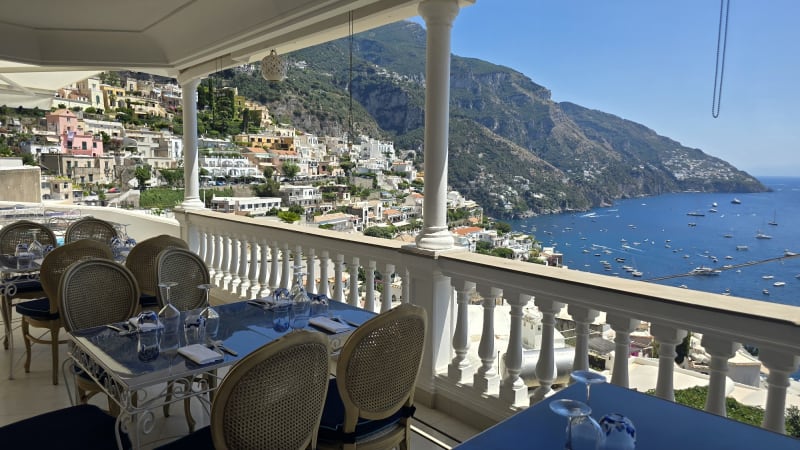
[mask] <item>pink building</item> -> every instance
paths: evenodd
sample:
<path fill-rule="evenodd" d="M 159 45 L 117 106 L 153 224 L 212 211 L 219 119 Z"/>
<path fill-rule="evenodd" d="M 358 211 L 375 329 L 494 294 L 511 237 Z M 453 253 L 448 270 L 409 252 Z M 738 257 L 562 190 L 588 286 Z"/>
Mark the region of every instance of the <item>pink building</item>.
<path fill-rule="evenodd" d="M 61 153 L 82 156 L 103 156 L 103 145 L 101 136 L 95 136 L 91 134 L 84 134 L 83 125 L 72 111 L 65 109 L 60 109 L 46 115 L 47 127 L 48 131 L 55 132 L 59 137 Z"/>

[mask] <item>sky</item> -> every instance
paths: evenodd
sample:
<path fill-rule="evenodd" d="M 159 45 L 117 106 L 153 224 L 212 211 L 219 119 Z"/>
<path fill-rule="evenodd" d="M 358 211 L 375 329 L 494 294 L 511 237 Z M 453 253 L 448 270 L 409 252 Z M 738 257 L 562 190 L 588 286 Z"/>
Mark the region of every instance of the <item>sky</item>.
<path fill-rule="evenodd" d="M 477 0 L 474 5 L 461 9 L 452 30 L 452 51 L 455 55 L 478 58 L 519 71 L 550 90 L 554 101 L 568 101 L 638 122 L 689 147 L 698 148 L 756 176 L 800 175 L 800 25 L 800 0 L 730 0 L 726 57 L 719 118 L 711 117 L 720 11 L 720 1 L 700 0 L 641 1 L 637 0 Z"/>

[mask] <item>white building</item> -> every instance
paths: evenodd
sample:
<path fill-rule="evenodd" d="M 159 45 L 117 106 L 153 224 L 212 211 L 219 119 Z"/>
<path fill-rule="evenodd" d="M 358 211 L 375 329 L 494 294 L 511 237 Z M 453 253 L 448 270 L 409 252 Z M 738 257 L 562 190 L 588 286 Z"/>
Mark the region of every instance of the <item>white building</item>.
<path fill-rule="evenodd" d="M 211 210 L 213 211 L 243 215 L 254 216 L 262 216 L 274 209 L 280 209 L 281 205 L 281 199 L 274 197 L 216 197 L 211 200 Z"/>

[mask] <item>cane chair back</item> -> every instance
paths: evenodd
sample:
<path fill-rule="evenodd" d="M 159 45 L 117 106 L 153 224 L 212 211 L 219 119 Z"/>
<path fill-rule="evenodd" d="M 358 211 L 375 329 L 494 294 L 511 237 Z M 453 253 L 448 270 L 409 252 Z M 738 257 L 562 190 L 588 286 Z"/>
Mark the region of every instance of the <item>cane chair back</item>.
<path fill-rule="evenodd" d="M 329 349 L 326 336 L 322 333 L 299 330 L 291 333 L 258 349 L 235 365 L 227 375 L 219 387 L 212 405 L 210 429 L 214 447 L 218 449 L 244 449 L 283 450 L 316 448 L 316 436 L 328 387 Z"/>
<path fill-rule="evenodd" d="M 185 311 L 199 308 L 205 305 L 205 291 L 196 287 L 201 284 L 208 284 L 210 279 L 208 269 L 205 263 L 198 255 L 187 249 L 173 247 L 161 251 L 158 256 L 156 264 L 157 278 L 157 284 L 163 282 L 177 282 L 178 284 L 170 289 L 170 303 L 181 311 Z M 163 307 L 166 303 L 160 288 L 157 292 L 159 307 Z"/>
<path fill-rule="evenodd" d="M 103 220 L 91 217 L 87 217 L 73 222 L 67 229 L 65 233 L 65 243 L 69 243 L 84 239 L 92 239 L 110 245 L 112 240 L 118 237 L 117 231 L 113 224 Z"/>
<path fill-rule="evenodd" d="M 426 311 L 421 307 L 409 304 L 404 304 L 370 319 L 353 332 L 342 349 L 337 363 L 335 384 L 344 409 L 344 416 L 338 424 L 332 425 L 330 414 L 338 408 L 326 403 L 320 446 L 327 448 L 331 439 L 338 440 L 337 447 L 347 442 L 346 448 L 390 448 L 400 445 L 402 449 L 409 445 L 410 429 L 410 419 L 413 414 L 413 404 L 414 390 L 422 359 L 426 334 L 427 318 Z M 384 428 L 372 429 L 369 436 L 360 435 L 360 419 L 365 419 L 377 428 L 385 420 Z M 328 402 L 332 403 L 332 392 L 328 394 Z"/>
<path fill-rule="evenodd" d="M 49 246 L 55 248 L 57 244 L 56 238 L 52 230 L 45 225 L 27 220 L 21 220 L 4 226 L 0 230 L 0 254 L 4 254 L 13 255 L 18 244 L 30 244 L 34 239 L 34 234 L 36 234 L 36 239 L 44 248 Z M 36 233 L 32 232 L 36 229 Z"/>
<path fill-rule="evenodd" d="M 180 238 L 168 235 L 160 235 L 142 241 L 133 247 L 130 251 L 125 262 L 126 267 L 132 272 L 136 279 L 140 290 L 142 294 L 155 297 L 158 295 L 158 285 L 156 268 L 157 258 L 160 252 L 167 248 L 177 248 L 188 249 L 188 244 Z"/>
<path fill-rule="evenodd" d="M 127 268 L 110 260 L 102 259 L 84 259 L 71 264 L 66 270 L 61 278 L 59 294 L 60 304 L 60 313 L 64 327 L 68 332 L 126 320 L 133 316 L 138 306 L 139 292 L 135 277 Z"/>
<path fill-rule="evenodd" d="M 75 262 L 84 259 L 99 258 L 113 261 L 113 253 L 111 249 L 107 244 L 91 239 L 82 239 L 57 248 L 50 252 L 44 259 L 41 265 L 40 274 L 43 289 L 50 302 L 50 313 L 57 313 L 59 306 L 59 300 L 58 296 L 61 277 L 68 267 Z"/>

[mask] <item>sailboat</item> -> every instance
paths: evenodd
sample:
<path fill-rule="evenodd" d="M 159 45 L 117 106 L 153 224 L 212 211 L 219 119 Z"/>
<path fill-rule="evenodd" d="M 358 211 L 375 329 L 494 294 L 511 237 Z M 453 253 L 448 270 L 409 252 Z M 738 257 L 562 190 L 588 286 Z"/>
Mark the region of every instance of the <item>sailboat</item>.
<path fill-rule="evenodd" d="M 768 222 L 768 224 L 773 226 L 777 226 L 779 224 L 776 221 L 776 216 L 775 212 L 774 212 L 772 221 Z"/>
<path fill-rule="evenodd" d="M 760 230 L 758 230 L 756 235 L 756 239 L 772 239 L 772 236 L 768 235 L 764 233 Z"/>

